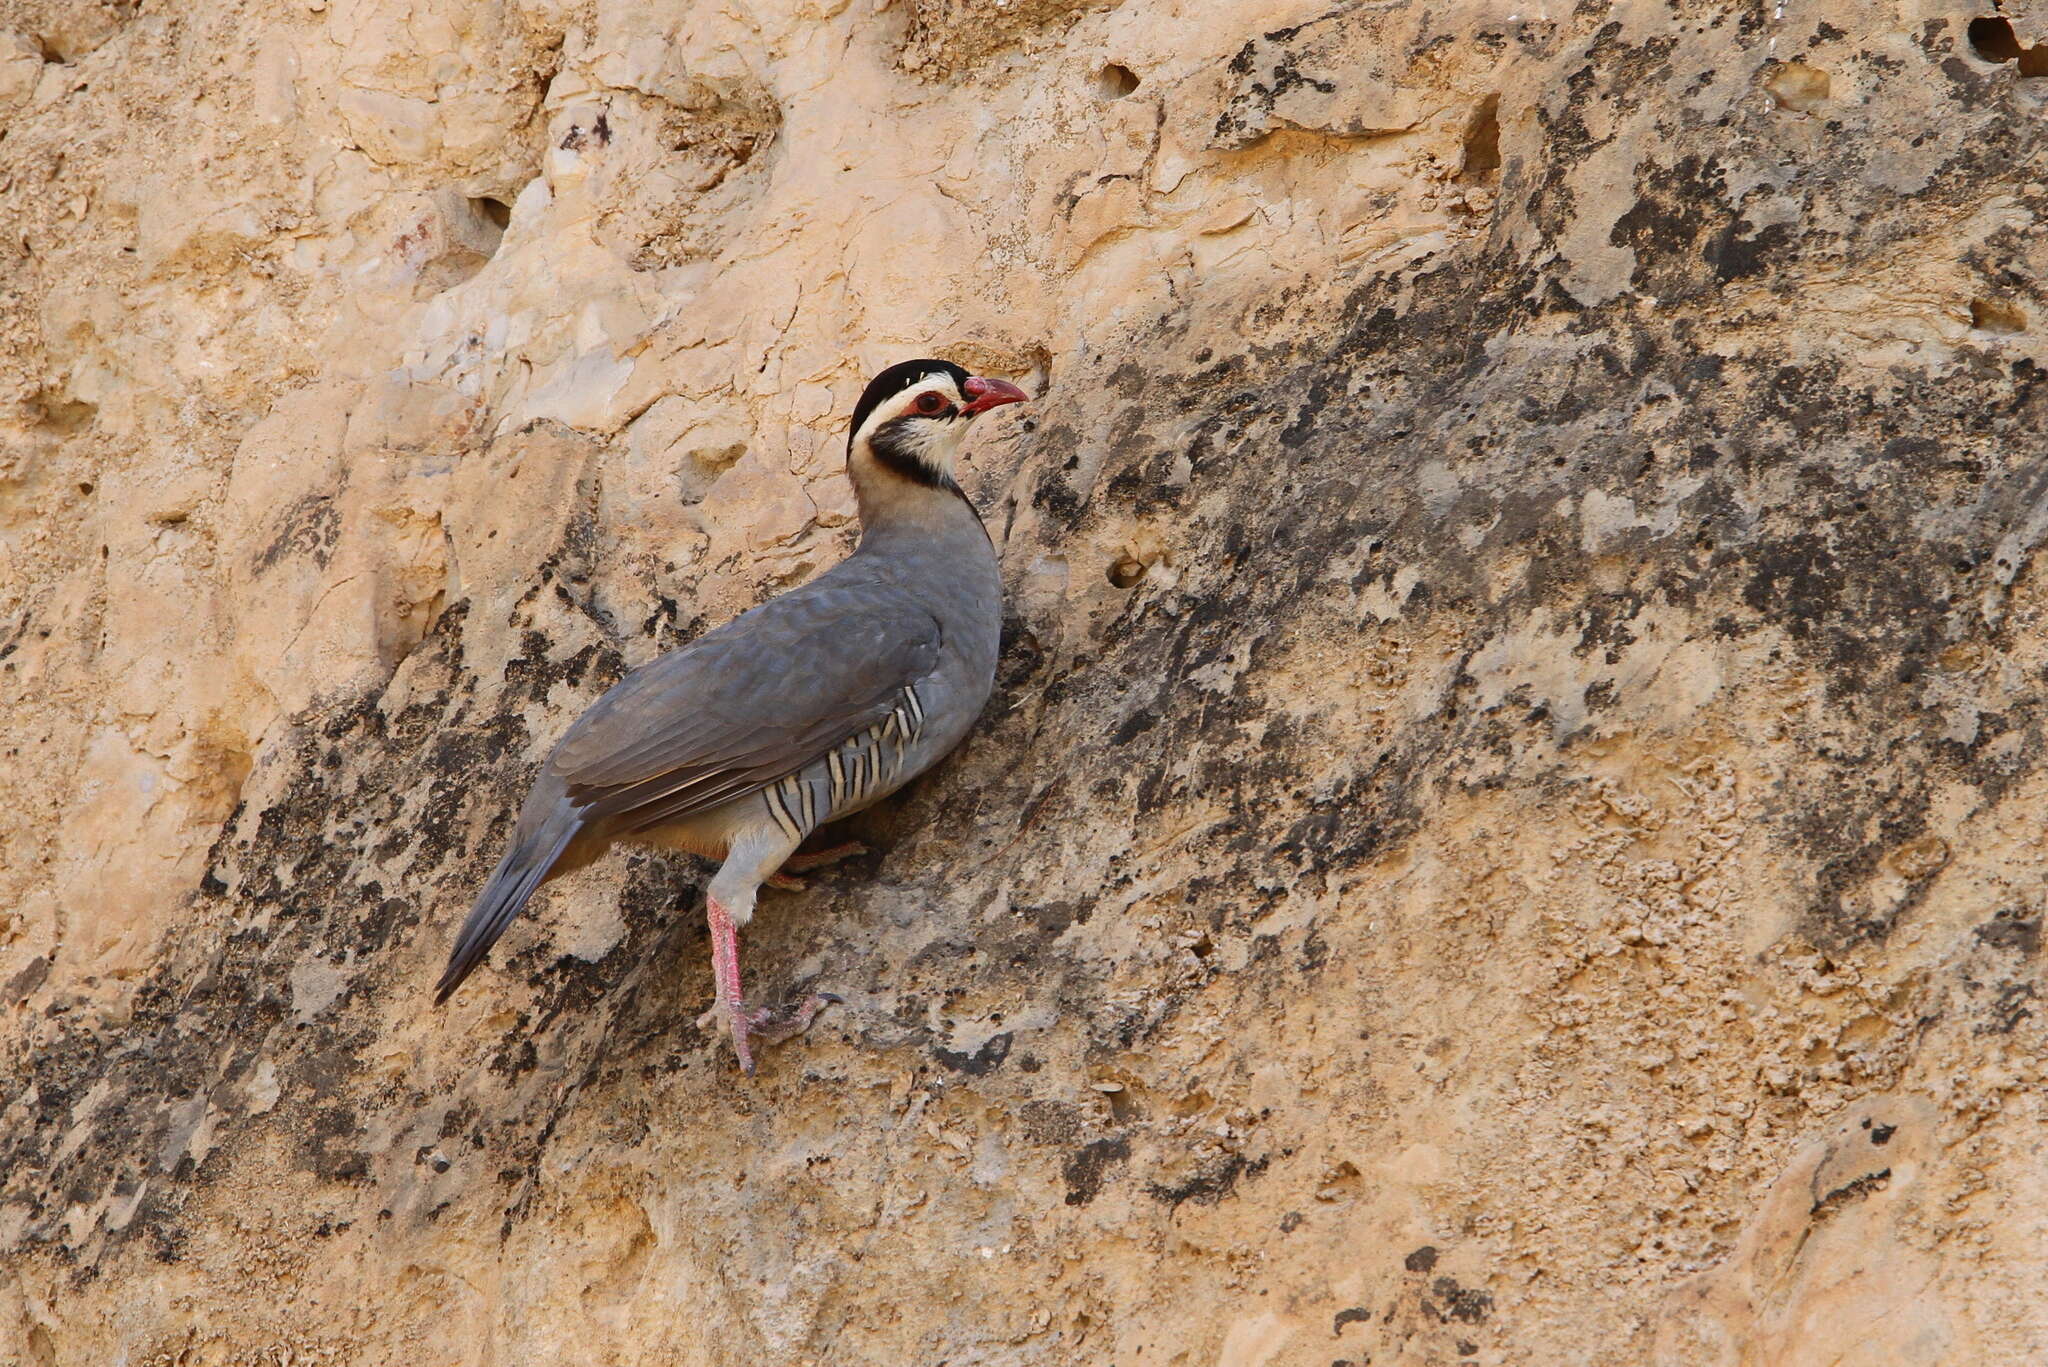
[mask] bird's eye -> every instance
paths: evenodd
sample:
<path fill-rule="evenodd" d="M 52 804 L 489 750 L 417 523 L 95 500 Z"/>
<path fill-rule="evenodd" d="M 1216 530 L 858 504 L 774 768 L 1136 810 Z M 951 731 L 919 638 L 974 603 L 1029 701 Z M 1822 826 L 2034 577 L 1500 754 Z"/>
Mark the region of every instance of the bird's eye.
<path fill-rule="evenodd" d="M 926 391 L 917 397 L 913 405 L 914 411 L 924 415 L 936 415 L 948 410 L 950 406 L 943 396 L 935 391 Z"/>

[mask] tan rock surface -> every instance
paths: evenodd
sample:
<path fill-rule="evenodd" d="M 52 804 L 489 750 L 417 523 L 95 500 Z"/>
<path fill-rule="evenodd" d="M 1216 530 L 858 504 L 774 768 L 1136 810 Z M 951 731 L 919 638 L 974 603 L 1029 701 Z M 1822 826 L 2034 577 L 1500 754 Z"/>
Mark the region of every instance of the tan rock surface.
<path fill-rule="evenodd" d="M 2035 552 L 2048 531 L 2043 18 L 2009 3 L 2004 33 L 1936 4 L 1355 4 L 1170 0 L 561 0 L 0 0 L 0 1363 L 757 1364 L 2011 1363 L 2048 1360 L 2040 939 L 2048 609 Z M 622 854 L 552 887 L 447 1010 L 427 990 L 534 759 L 619 672 L 834 561 L 854 535 L 842 421 L 866 374 L 932 352 L 1018 378 L 1042 397 L 975 438 L 969 484 L 1001 547 L 1013 612 L 996 703 L 962 753 L 863 826 L 875 854 L 765 903 L 748 948 L 764 987 L 818 983 L 848 999 L 747 1085 L 693 1020 L 709 992 L 696 865 Z"/>

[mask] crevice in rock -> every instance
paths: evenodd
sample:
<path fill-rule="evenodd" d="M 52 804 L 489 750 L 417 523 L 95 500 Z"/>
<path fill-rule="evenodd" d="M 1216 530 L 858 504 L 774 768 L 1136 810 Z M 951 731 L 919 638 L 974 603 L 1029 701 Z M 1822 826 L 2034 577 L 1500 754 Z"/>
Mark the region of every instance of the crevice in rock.
<path fill-rule="evenodd" d="M 48 20 L 50 26 L 46 31 L 32 35 L 31 39 L 41 50 L 46 63 L 70 65 L 88 56 L 104 45 L 134 19 L 139 8 L 138 0 L 88 0 L 87 3 L 62 8 Z"/>
<path fill-rule="evenodd" d="M 40 425 L 60 436 L 72 436 L 88 427 L 97 415 L 97 406 L 74 397 L 44 391 L 34 402 Z"/>
<path fill-rule="evenodd" d="M 1777 67 L 1766 82 L 1766 88 L 1778 108 L 1797 113 L 1809 113 L 1827 101 L 1831 94 L 1831 79 L 1828 72 L 1794 60 Z"/>
<path fill-rule="evenodd" d="M 1475 109 L 1463 138 L 1463 157 L 1458 179 L 1468 182 L 1491 178 L 1498 172 L 1501 164 L 1499 145 L 1498 94 L 1487 95 Z"/>

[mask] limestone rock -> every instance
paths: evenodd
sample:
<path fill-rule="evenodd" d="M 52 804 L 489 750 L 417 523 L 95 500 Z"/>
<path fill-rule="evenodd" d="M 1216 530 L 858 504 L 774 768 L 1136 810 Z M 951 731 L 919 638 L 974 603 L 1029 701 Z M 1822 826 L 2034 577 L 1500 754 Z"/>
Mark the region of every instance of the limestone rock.
<path fill-rule="evenodd" d="M 2048 700 L 2048 485 L 2041 7 L 1391 4 L 1157 0 L 587 0 L 193 0 L 173 6 L 21 0 L 0 9 L 0 1362 L 787 1364 L 1942 1363 L 2046 1360 L 2041 948 Z M 949 354 L 1039 393 L 974 436 L 963 477 L 1000 550 L 1010 597 L 997 699 L 961 753 L 852 831 L 875 852 L 763 903 L 748 950 L 763 995 L 817 985 L 847 999 L 746 1086 L 693 1021 L 710 994 L 696 864 L 625 852 L 551 885 L 461 997 L 433 1011 L 429 987 L 538 756 L 622 672 L 836 560 L 855 534 L 843 422 L 869 373 L 918 354 Z"/>

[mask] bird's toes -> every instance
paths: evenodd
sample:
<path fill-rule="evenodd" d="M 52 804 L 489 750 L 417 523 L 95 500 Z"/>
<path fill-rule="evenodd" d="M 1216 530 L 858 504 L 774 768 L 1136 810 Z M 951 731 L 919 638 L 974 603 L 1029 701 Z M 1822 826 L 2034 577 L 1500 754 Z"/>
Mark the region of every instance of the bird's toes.
<path fill-rule="evenodd" d="M 783 875 L 804 873 L 833 866 L 850 859 L 866 855 L 870 852 L 869 847 L 858 841 L 849 841 L 812 853 L 795 855 L 785 861 L 782 871 Z"/>
<path fill-rule="evenodd" d="M 843 999 L 833 993 L 813 992 L 794 1002 L 777 1007 L 761 1007 L 750 1013 L 746 1024 L 749 1036 L 768 1045 L 778 1044 L 807 1031 L 817 1016 L 826 1006 L 840 1003 Z"/>

